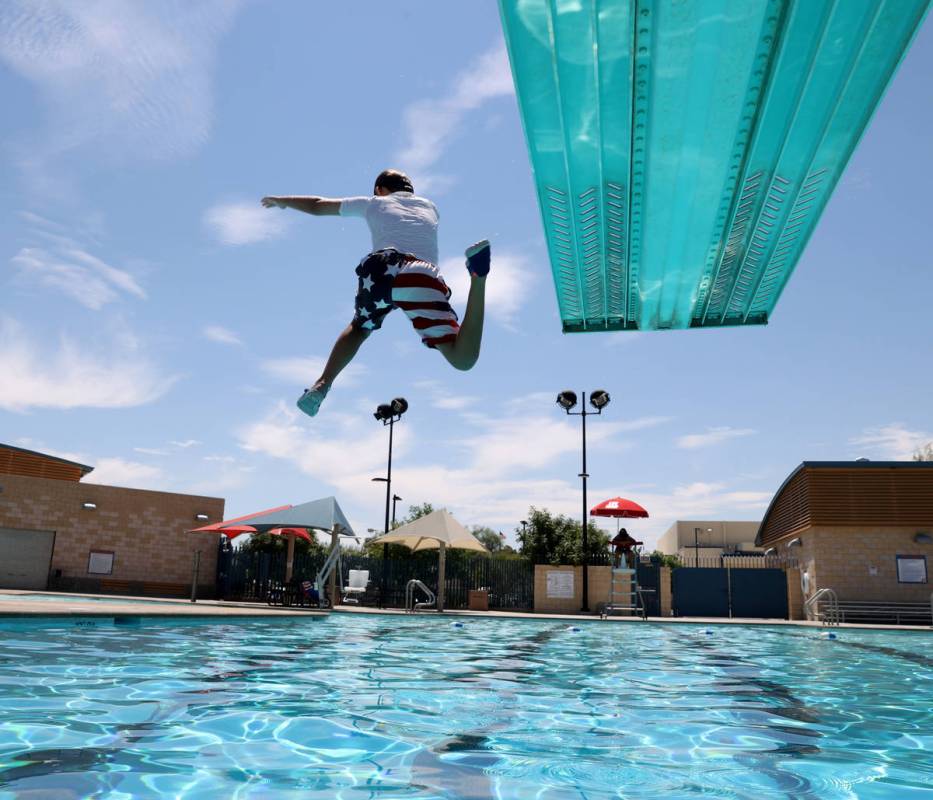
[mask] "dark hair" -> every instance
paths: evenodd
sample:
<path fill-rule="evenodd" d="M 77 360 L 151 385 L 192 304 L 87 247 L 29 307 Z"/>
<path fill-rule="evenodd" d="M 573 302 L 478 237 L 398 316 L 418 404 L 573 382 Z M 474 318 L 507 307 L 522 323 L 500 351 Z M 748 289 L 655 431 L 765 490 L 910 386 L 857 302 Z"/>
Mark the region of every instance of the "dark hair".
<path fill-rule="evenodd" d="M 377 176 L 374 186 L 374 191 L 380 187 L 386 188 L 389 192 L 395 192 L 402 191 L 413 192 L 413 186 L 411 181 L 407 175 L 400 171 L 392 169 L 386 169 Z"/>

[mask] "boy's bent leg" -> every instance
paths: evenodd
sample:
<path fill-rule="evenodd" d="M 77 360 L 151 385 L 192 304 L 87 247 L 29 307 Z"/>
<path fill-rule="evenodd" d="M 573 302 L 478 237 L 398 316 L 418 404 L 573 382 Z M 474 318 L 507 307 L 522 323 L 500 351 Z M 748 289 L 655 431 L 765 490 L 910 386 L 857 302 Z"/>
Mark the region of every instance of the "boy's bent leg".
<path fill-rule="evenodd" d="M 478 359 L 480 351 L 484 324 L 485 290 L 486 276 L 489 270 L 490 254 L 489 242 L 483 241 L 466 249 L 467 267 L 471 276 L 471 283 L 464 317 L 456 340 L 451 343 L 438 344 L 437 348 L 453 367 L 465 371 L 472 368 Z"/>

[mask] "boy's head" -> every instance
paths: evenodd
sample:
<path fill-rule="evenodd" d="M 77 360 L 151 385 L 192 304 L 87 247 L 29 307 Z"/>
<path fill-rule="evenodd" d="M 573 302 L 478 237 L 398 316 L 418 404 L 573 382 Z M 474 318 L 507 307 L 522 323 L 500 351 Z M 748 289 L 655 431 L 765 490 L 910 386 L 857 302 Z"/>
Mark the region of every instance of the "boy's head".
<path fill-rule="evenodd" d="M 411 181 L 407 175 L 400 171 L 392 169 L 386 169 L 377 176 L 374 186 L 374 194 L 383 196 L 400 191 L 413 192 L 413 186 Z"/>

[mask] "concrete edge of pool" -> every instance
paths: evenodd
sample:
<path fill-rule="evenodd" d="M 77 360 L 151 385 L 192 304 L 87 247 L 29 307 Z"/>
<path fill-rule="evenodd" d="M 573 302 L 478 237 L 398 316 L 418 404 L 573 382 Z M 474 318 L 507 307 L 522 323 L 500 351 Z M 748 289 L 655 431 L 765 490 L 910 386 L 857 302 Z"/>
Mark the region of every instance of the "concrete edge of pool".
<path fill-rule="evenodd" d="M 112 595 L 102 595 L 2 590 L 0 602 L 0 618 L 57 617 L 219 617 L 223 618 L 290 617 L 325 617 L 332 611 L 267 605 L 256 603 L 199 600 L 196 604 L 184 599 L 123 597 Z M 601 621 L 596 615 L 541 613 L 510 611 L 484 611 L 451 610 L 443 612 L 445 617 L 534 619 L 598 623 L 603 622 L 637 624 L 643 622 L 640 618 L 616 617 Z M 649 617 L 648 622 L 674 624 L 794 626 L 822 629 L 822 623 L 804 620 L 686 617 Z M 933 626 L 842 623 L 838 629 L 856 629 L 933 632 Z M 412 616 L 403 610 L 340 605 L 333 610 L 337 614 L 390 615 Z M 31 594 L 46 597 L 55 596 L 55 601 L 30 599 Z M 437 612 L 418 612 L 425 616 L 438 616 Z M 16 595 L 16 600 L 7 599 Z"/>

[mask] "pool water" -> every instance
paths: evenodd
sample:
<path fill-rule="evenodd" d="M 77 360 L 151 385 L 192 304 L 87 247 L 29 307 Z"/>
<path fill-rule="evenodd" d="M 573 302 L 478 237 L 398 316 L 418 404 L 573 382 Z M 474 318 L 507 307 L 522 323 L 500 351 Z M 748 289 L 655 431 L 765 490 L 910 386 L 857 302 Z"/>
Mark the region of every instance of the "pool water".
<path fill-rule="evenodd" d="M 341 798 L 484 798 L 554 800 L 570 798 L 743 798 L 768 799 L 933 798 L 933 638 L 927 634 L 842 629 L 832 641 L 813 628 L 584 622 L 507 619 L 450 618 L 336 614 L 324 618 L 185 622 L 147 619 L 0 621 L 0 799 L 161 798 Z"/>
<path fill-rule="evenodd" d="M 58 594 L 37 592 L 21 592 L 17 594 L 4 593 L 0 590 L 0 603 L 7 601 L 34 601 L 69 604 L 82 603 L 113 603 L 122 605 L 144 603 L 162 603 L 169 604 L 179 602 L 175 601 L 153 598 L 105 597 L 94 595 L 69 594 L 63 593 Z"/>

